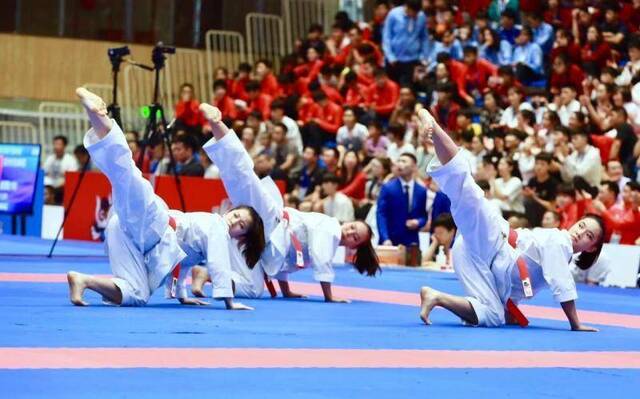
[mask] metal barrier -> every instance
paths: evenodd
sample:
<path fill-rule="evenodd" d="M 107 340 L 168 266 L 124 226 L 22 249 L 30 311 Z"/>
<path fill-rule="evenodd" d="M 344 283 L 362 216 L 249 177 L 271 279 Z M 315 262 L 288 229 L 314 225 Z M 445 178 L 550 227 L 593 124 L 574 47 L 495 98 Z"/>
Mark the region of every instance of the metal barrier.
<path fill-rule="evenodd" d="M 249 60 L 253 63 L 259 59 L 265 58 L 273 62 L 275 70 L 279 70 L 280 62 L 286 51 L 284 33 L 284 25 L 281 17 L 273 15 L 254 13 L 248 13 L 245 19 L 246 23 L 246 37 Z"/>
<path fill-rule="evenodd" d="M 202 51 L 178 48 L 174 55 L 167 57 L 165 74 L 167 93 L 167 101 L 173 108 L 165 110 L 167 117 L 174 114 L 173 106 L 178 102 L 180 93 L 179 92 L 180 85 L 184 83 L 191 83 L 194 87 L 194 96 L 202 102 L 208 102 L 211 97 L 209 86 L 210 85 L 208 77 L 205 72 L 204 59 Z"/>
<path fill-rule="evenodd" d="M 89 129 L 89 123 L 85 113 L 82 109 L 80 105 L 67 103 L 53 102 L 44 102 L 39 105 L 38 111 L 39 113 L 39 121 L 40 143 L 43 148 L 43 153 L 50 153 L 52 150 L 52 145 L 53 137 L 60 135 L 67 137 L 69 146 L 72 149 L 79 144 L 82 144 L 84 134 Z"/>
<path fill-rule="evenodd" d="M 209 30 L 206 34 L 206 51 L 205 55 L 206 59 L 207 75 L 209 77 L 208 88 L 209 97 L 212 97 L 212 87 L 215 69 L 219 67 L 223 67 L 227 69 L 231 72 L 235 71 L 241 62 L 246 62 L 246 56 L 244 40 L 243 36 L 239 32 L 216 30 Z"/>
<path fill-rule="evenodd" d="M 0 143 L 25 143 L 34 144 L 38 143 L 38 135 L 36 126 L 34 124 L 26 122 L 6 121 L 0 121 Z"/>
<path fill-rule="evenodd" d="M 282 0 L 282 13 L 285 25 L 287 52 L 293 51 L 295 41 L 299 39 L 302 40 L 306 38 L 309 27 L 314 23 L 321 24 L 324 28 L 326 34 L 330 33 L 335 14 L 340 9 L 339 4 L 339 0 Z"/>

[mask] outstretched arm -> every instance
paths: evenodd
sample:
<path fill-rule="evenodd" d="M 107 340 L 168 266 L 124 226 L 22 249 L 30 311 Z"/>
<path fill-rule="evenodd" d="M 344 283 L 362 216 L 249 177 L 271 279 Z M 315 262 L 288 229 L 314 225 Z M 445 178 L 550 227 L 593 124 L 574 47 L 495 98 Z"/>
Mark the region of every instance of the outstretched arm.
<path fill-rule="evenodd" d="M 563 302 L 561 304 L 562 308 L 570 323 L 572 331 L 576 331 L 597 332 L 598 329 L 581 324 L 579 320 L 574 299 L 569 301 Z"/>

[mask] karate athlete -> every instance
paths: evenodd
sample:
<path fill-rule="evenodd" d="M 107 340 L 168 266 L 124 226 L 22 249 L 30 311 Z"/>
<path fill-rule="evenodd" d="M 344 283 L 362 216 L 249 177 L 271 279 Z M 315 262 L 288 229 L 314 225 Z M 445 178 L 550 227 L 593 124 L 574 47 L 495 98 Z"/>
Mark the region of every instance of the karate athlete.
<path fill-rule="evenodd" d="M 213 138 L 202 147 L 218 167 L 229 198 L 234 205 L 242 204 L 253 207 L 263 219 L 268 244 L 261 258 L 260 265 L 267 276 L 277 279 L 283 296 L 290 298 L 299 298 L 304 296 L 292 292 L 288 283 L 288 274 L 309 266 L 313 269 L 314 278 L 320 283 L 326 302 L 349 302 L 332 295 L 331 285 L 335 277 L 332 261 L 339 245 L 357 250 L 354 265 L 359 273 L 373 276 L 380 270 L 378 260 L 371 243 L 371 231 L 368 225 L 360 221 L 340 225 L 337 219 L 318 213 L 304 213 L 292 208 L 284 208 L 281 196 L 274 182 L 269 178 L 259 180 L 253 169 L 253 162 L 235 133 L 227 128 L 220 120 L 220 110 L 208 104 L 201 104 L 201 109 L 212 126 Z M 202 295 L 202 288 L 209 276 L 206 269 L 195 267 L 193 275 L 192 291 L 197 295 Z M 249 297 L 261 297 L 264 287 L 264 275 L 253 271 L 253 287 L 241 290 Z M 275 297 L 275 291 L 270 287 L 271 294 Z"/>
<path fill-rule="evenodd" d="M 87 112 L 92 126 L 84 138 L 84 144 L 95 163 L 111 182 L 114 212 L 107 225 L 105 242 L 114 278 L 96 277 L 71 271 L 67 274 L 72 304 L 84 306 L 89 304 L 82 299 L 84 290 L 89 289 L 101 294 L 107 302 L 125 306 L 141 306 L 147 303 L 154 290 L 158 288 L 179 262 L 185 267 L 204 261 L 207 269 L 213 277 L 213 298 L 224 300 L 227 309 L 252 309 L 234 301 L 228 245 L 232 238 L 239 240 L 243 247 L 246 264 L 252 267 L 256 264 L 265 245 L 262 221 L 258 214 L 250 207 L 238 207 L 221 216 L 203 212 L 185 213 L 168 209 L 163 200 L 154 194 L 151 184 L 144 179 L 132 160 L 132 155 L 120 127 L 107 116 L 105 105 L 101 98 L 83 88 L 78 88 L 76 92 Z M 179 298 L 183 304 L 207 304 L 199 300 L 189 298 Z"/>
<path fill-rule="evenodd" d="M 549 287 L 554 298 L 561 305 L 573 331 L 598 331 L 594 328 L 580 324 L 576 310 L 577 293 L 570 267 L 572 254 L 579 253 L 576 263 L 582 270 L 590 267 L 598 257 L 603 243 L 604 227 L 602 220 L 594 215 L 585 216 L 567 231 L 543 228 L 510 230 L 507 221 L 491 209 L 480 188 L 474 181 L 464 155 L 449 136 L 435 121 L 429 112 L 423 109 L 419 111 L 420 128 L 431 137 L 437 154 L 427 166 L 427 173 L 431 175 L 451 201 L 451 211 L 459 232 L 452 250 L 452 257 L 455 271 L 466 293 L 466 297 L 453 296 L 427 287 L 421 288 L 421 306 L 420 317 L 426 324 L 430 324 L 429 315 L 434 307 L 441 306 L 457 315 L 467 324 L 492 327 L 515 322 L 524 327 L 529 323 L 517 307 L 517 303 L 532 296 L 545 287 Z"/>

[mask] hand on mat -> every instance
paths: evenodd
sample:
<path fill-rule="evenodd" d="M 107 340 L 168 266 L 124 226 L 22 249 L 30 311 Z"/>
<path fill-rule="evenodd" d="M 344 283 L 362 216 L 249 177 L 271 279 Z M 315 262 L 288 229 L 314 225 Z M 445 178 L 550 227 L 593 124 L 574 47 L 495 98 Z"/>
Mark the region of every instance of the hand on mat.
<path fill-rule="evenodd" d="M 254 310 L 254 308 L 243 304 L 238 302 L 233 302 L 228 309 L 231 310 Z"/>
<path fill-rule="evenodd" d="M 599 329 L 592 327 L 584 325 L 581 325 L 576 328 L 572 328 L 572 331 L 592 332 L 598 332 L 599 330 Z"/>
<path fill-rule="evenodd" d="M 339 297 L 334 297 L 330 299 L 325 299 L 325 302 L 336 303 L 351 303 L 351 301 L 347 299 L 337 298 Z"/>
<path fill-rule="evenodd" d="M 180 301 L 181 304 L 186 305 L 206 306 L 210 305 L 209 302 L 203 301 L 199 299 L 195 298 L 181 298 Z"/>

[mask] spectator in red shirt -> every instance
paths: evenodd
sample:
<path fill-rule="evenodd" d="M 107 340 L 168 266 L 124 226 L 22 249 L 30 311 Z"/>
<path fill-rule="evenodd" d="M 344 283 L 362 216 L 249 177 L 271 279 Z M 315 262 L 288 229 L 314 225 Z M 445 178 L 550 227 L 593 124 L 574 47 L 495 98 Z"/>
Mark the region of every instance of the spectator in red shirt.
<path fill-rule="evenodd" d="M 516 79 L 515 74 L 513 70 L 510 66 L 504 66 L 498 68 L 498 78 L 493 82 L 488 82 L 491 89 L 499 99 L 499 103 L 504 104 L 508 104 L 508 93 L 510 88 L 513 87 L 522 88 L 522 84 Z"/>
<path fill-rule="evenodd" d="M 243 112 L 245 116 L 255 111 L 259 112 L 262 116 L 262 121 L 269 119 L 270 113 L 270 106 L 272 98 L 266 94 L 262 93 L 260 90 L 260 82 L 253 80 L 247 83 L 246 88 L 247 93 L 248 97 L 248 103 Z"/>
<path fill-rule="evenodd" d="M 561 88 L 564 86 L 569 86 L 573 87 L 578 95 L 582 94 L 583 87 L 582 82 L 584 81 L 585 77 L 583 72 L 577 65 L 568 63 L 568 56 L 565 54 L 559 54 L 553 61 L 550 79 L 550 92 L 555 95 L 560 93 Z"/>
<path fill-rule="evenodd" d="M 206 123 L 206 121 L 199 109 L 200 103 L 194 97 L 194 87 L 189 83 L 185 83 L 180 86 L 180 100 L 175 107 L 175 116 L 176 120 L 175 125 L 177 129 L 183 129 L 196 136 L 200 136 L 202 132 L 202 128 Z"/>
<path fill-rule="evenodd" d="M 327 96 L 332 102 L 339 104 L 343 104 L 344 100 L 342 96 L 336 87 L 338 82 L 338 80 L 335 74 L 335 68 L 330 65 L 326 64 L 322 66 L 321 71 L 319 77 L 319 87 Z"/>
<path fill-rule="evenodd" d="M 366 91 L 366 86 L 358 82 L 358 78 L 356 73 L 350 70 L 344 77 L 344 84 L 343 91 L 345 100 L 344 105 L 354 109 L 356 115 L 360 115 L 363 111 L 366 101 L 365 95 Z"/>
<path fill-rule="evenodd" d="M 227 83 L 223 80 L 216 80 L 213 85 L 214 95 L 212 101 L 213 105 L 220 109 L 222 116 L 223 120 L 228 123 L 238 118 L 238 112 L 233 99 L 229 96 L 227 88 Z"/>
<path fill-rule="evenodd" d="M 385 120 L 389 118 L 394 109 L 399 97 L 399 88 L 398 84 L 389 79 L 386 72 L 383 68 L 377 68 L 375 74 L 375 82 L 367 88 L 366 99 L 366 105 L 372 115 L 380 119 Z"/>
<path fill-rule="evenodd" d="M 559 54 L 564 54 L 567 58 L 569 64 L 581 65 L 581 48 L 578 43 L 574 40 L 573 36 L 569 30 L 562 29 L 558 29 L 555 34 L 555 40 L 550 55 L 551 64 Z"/>
<path fill-rule="evenodd" d="M 314 119 L 313 117 L 311 121 L 319 125 L 322 130 L 332 135 L 332 139 L 335 140 L 335 136 L 339 127 L 342 125 L 342 120 L 343 110 L 341 106 L 331 101 L 323 91 L 315 91 L 312 96 L 314 101 L 319 105 L 318 114 Z"/>
<path fill-rule="evenodd" d="M 607 226 L 607 230 L 612 232 L 611 242 L 619 241 L 620 244 L 629 245 L 635 245 L 636 240 L 640 237 L 640 184 L 630 180 L 624 188 L 622 195 L 624 208 L 623 212 L 616 215 L 612 210 L 608 209 L 599 201 L 593 201 L 593 206 L 602 213 L 602 216 Z"/>
<path fill-rule="evenodd" d="M 342 125 L 342 108 L 329 100 L 324 92 L 317 90 L 312 94 L 312 100 L 307 98 L 300 101 L 298 116 L 300 120 L 305 125 L 301 128 L 301 132 L 304 146 L 310 146 L 316 148 L 320 148 L 328 142 L 335 142 L 337 130 Z"/>
<path fill-rule="evenodd" d="M 491 77 L 496 77 L 498 68 L 487 60 L 478 58 L 478 51 L 476 47 L 470 46 L 465 46 L 463 50 L 464 57 L 463 60 L 465 67 L 462 77 L 462 86 L 460 91 L 464 100 L 470 105 L 474 105 L 476 100 L 480 99 L 487 88 L 487 83 Z"/>
<path fill-rule="evenodd" d="M 355 151 L 349 149 L 343 156 L 342 163 L 340 167 L 342 182 L 340 188 L 342 193 L 346 195 L 356 202 L 365 198 L 365 188 L 367 180 L 367 175 L 363 172 L 358 155 Z"/>
<path fill-rule="evenodd" d="M 272 63 L 265 59 L 261 59 L 256 62 L 254 67 L 255 73 L 255 77 L 260 83 L 260 91 L 264 94 L 266 94 L 272 98 L 276 97 L 279 91 L 278 82 L 275 76 L 272 71 Z"/>
<path fill-rule="evenodd" d="M 232 86 L 230 92 L 231 97 L 235 99 L 239 99 L 244 101 L 248 101 L 248 95 L 245 88 L 246 84 L 250 81 L 250 76 L 252 69 L 250 64 L 246 63 L 241 63 L 239 66 L 236 78 L 235 78 Z"/>
<path fill-rule="evenodd" d="M 457 115 L 460 109 L 460 107 L 456 103 L 452 101 L 452 97 L 454 88 L 452 83 L 449 82 L 436 85 L 437 98 L 437 102 L 431 109 L 432 114 L 440 125 L 446 126 L 447 131 L 457 131 Z"/>
<path fill-rule="evenodd" d="M 593 72 L 592 74 L 597 75 L 595 72 L 600 70 L 605 67 L 607 63 L 611 58 L 611 50 L 609 46 L 602 38 L 601 33 L 594 24 L 587 29 L 587 41 L 582 48 L 581 55 L 585 70 L 588 72 Z"/>
<path fill-rule="evenodd" d="M 350 67 L 356 64 L 361 64 L 367 59 L 371 59 L 375 61 L 376 66 L 382 66 L 384 61 L 384 57 L 379 47 L 374 43 L 363 38 L 362 31 L 356 24 L 350 28 L 348 35 L 351 43 L 343 49 L 336 57 L 334 61 L 337 64 L 345 65 Z"/>
<path fill-rule="evenodd" d="M 547 8 L 543 15 L 546 22 L 552 25 L 556 28 L 561 28 L 569 30 L 572 26 L 572 9 L 560 5 L 560 0 L 548 0 L 547 4 Z"/>
<path fill-rule="evenodd" d="M 556 209 L 560 217 L 560 224 L 559 228 L 567 230 L 581 218 L 579 206 L 576 199 L 575 189 L 572 184 L 564 184 L 559 186 L 556 199 Z"/>
<path fill-rule="evenodd" d="M 299 78 L 304 78 L 306 82 L 305 85 L 314 80 L 319 76 L 320 70 L 324 64 L 319 52 L 316 47 L 311 46 L 307 49 L 306 56 L 306 63 L 297 66 L 294 70 L 295 75 Z"/>

